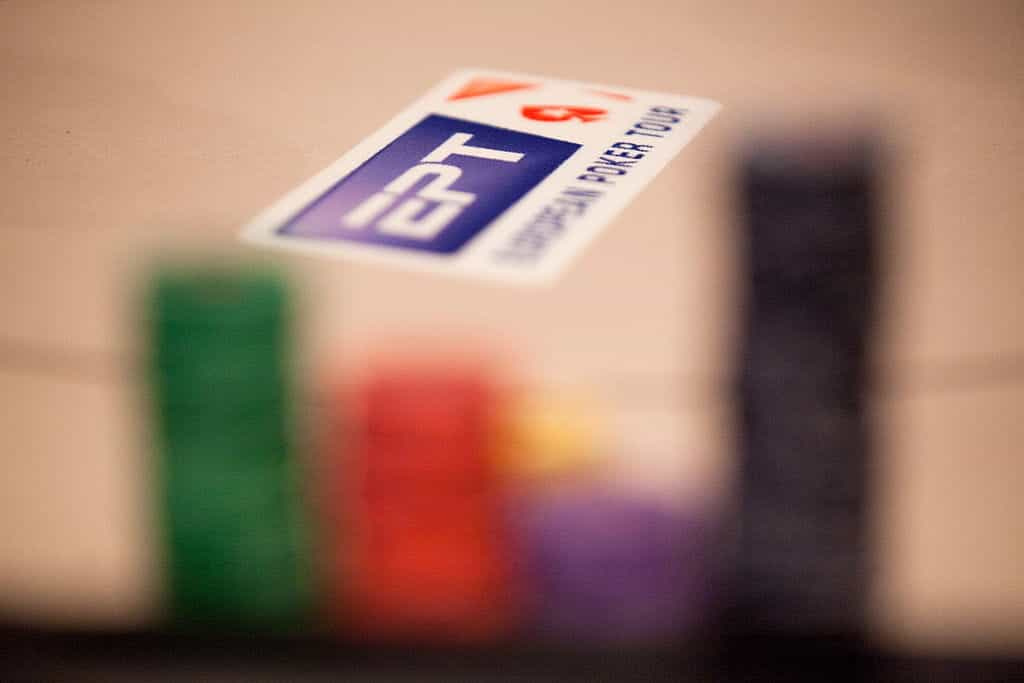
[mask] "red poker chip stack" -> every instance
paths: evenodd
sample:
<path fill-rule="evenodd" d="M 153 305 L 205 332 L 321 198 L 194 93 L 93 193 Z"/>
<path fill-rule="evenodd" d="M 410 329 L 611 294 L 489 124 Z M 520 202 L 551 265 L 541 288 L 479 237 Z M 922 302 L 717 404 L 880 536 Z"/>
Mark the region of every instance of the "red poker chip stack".
<path fill-rule="evenodd" d="M 446 366 L 394 366 L 377 370 L 355 391 L 349 428 L 347 470 L 342 473 L 342 506 L 347 533 L 339 546 L 339 563 L 344 563 L 345 607 L 358 631 L 369 636 L 470 641 L 495 637 L 509 624 L 510 612 L 507 551 L 493 450 L 499 395 L 488 374 L 482 369 Z"/>

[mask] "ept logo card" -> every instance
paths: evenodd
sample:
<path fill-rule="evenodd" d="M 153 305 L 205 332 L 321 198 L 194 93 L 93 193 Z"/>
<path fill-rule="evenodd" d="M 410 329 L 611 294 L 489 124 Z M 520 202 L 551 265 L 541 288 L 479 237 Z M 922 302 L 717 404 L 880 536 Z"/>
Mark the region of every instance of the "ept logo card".
<path fill-rule="evenodd" d="M 279 201 L 243 229 L 243 239 L 255 243 L 398 266 L 526 284 L 550 283 L 718 111 L 718 103 L 704 99 L 483 70 L 464 70 L 452 75 L 336 162 Z"/>

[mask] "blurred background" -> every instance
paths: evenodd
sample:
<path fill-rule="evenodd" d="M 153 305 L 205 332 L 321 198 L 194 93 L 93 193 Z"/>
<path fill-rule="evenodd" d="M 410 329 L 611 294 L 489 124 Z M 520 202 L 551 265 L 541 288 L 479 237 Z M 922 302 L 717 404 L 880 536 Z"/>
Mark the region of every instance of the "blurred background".
<path fill-rule="evenodd" d="M 510 504 L 532 539 L 531 515 L 572 525 L 573 499 L 550 495 L 571 471 L 574 495 L 603 500 L 608 529 L 643 508 L 728 529 L 739 470 L 735 385 L 747 287 L 741 166 L 751 130 L 818 131 L 868 120 L 884 142 L 887 163 L 878 203 L 877 291 L 864 418 L 871 427 L 872 477 L 861 502 L 868 510 L 871 570 L 862 596 L 867 633 L 888 650 L 914 656 L 976 655 L 1019 658 L 1024 652 L 1024 467 L 1024 337 L 1020 182 L 1024 152 L 1024 5 L 1018 2 L 869 2 L 592 2 L 245 2 L 0 2 L 0 80 L 3 84 L 0 222 L 0 620 L 18 631 L 135 632 L 168 624 L 169 585 L 166 494 L 176 438 L 158 436 L 169 415 L 188 415 L 182 433 L 196 434 L 196 414 L 170 410 L 159 353 L 174 353 L 174 331 L 154 333 L 153 321 L 177 320 L 154 291 L 218 274 L 231 280 L 258 271 L 284 293 L 270 305 L 281 346 L 260 351 L 284 369 L 267 384 L 286 397 L 273 420 L 290 420 L 287 452 L 309 481 L 331 481 L 331 463 L 345 462 L 342 482 L 374 481 L 369 433 L 422 433 L 428 421 L 456 441 L 484 424 L 470 408 L 484 396 L 518 427 L 494 439 L 540 455 L 473 485 Z M 448 73 L 467 65 L 717 99 L 724 109 L 549 289 L 533 290 L 255 249 L 236 242 L 238 228 L 263 208 L 344 153 Z M 309 558 L 333 557 L 331 529 L 381 514 L 373 496 L 313 487 L 281 495 L 307 501 Z M 337 587 L 281 599 L 316 603 L 308 629 L 326 631 L 325 605 L 352 605 L 353 579 L 314 578 L 337 564 L 313 558 L 307 588 Z M 411 407 L 383 428 L 371 426 L 375 392 L 388 393 L 457 396 L 426 418 Z M 694 532 L 705 551 L 684 551 L 715 575 L 716 544 Z M 385 601 L 363 611 L 386 615 L 389 584 L 355 591 Z M 511 582 L 480 569 L 480 596 Z M 500 627 L 466 617 L 459 628 L 475 634 Z M 154 264 L 206 263 L 198 276 Z M 470 350 L 470 370 L 437 361 Z M 465 614 L 513 614 L 483 601 Z M 336 631 L 368 635 L 381 623 L 350 626 Z M 355 500 L 366 506 L 330 513 L 332 502 Z M 494 533 L 477 529 L 464 537 L 491 544 Z M 691 633 L 714 621 L 690 621 Z"/>

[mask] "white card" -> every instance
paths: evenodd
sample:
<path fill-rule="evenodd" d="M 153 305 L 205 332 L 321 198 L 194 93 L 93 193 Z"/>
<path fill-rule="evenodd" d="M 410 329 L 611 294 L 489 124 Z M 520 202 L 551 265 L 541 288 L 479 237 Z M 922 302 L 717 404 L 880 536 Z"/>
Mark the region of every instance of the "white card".
<path fill-rule="evenodd" d="M 553 281 L 597 234 L 623 209 L 716 113 L 720 105 L 710 100 L 487 70 L 469 69 L 456 72 L 330 166 L 282 198 L 243 229 L 242 238 L 250 242 L 325 255 L 522 284 L 541 284 Z"/>

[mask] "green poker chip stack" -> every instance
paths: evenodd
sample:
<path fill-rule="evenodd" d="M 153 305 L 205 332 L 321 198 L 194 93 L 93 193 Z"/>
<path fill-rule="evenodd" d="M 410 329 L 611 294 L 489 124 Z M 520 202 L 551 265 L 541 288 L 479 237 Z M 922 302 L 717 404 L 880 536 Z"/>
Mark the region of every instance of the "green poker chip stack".
<path fill-rule="evenodd" d="M 309 573 L 308 542 L 298 464 L 294 458 L 289 377 L 291 307 L 287 289 L 281 277 L 270 271 L 220 267 L 162 268 L 154 279 L 149 302 L 150 382 L 156 414 L 156 443 L 160 456 L 166 587 L 171 616 L 178 622 L 197 626 L 288 627 L 301 621 L 309 605 Z"/>

